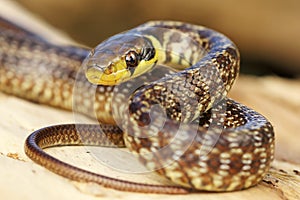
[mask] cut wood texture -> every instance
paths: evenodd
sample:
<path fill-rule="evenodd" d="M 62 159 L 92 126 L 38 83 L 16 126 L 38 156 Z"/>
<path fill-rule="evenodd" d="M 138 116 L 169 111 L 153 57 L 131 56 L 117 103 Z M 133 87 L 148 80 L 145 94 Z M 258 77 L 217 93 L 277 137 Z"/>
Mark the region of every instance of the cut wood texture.
<path fill-rule="evenodd" d="M 35 104 L 15 97 L 0 93 L 0 111 L 1 115 L 0 126 L 0 199 L 45 199 L 70 199 L 74 200 L 81 199 L 118 199 L 207 199 L 230 199 L 234 200 L 247 199 L 300 199 L 300 132 L 300 80 L 290 80 L 277 77 L 256 77 L 243 75 L 239 78 L 230 94 L 232 98 L 258 111 L 267 117 L 274 124 L 276 137 L 276 146 L 275 159 L 269 172 L 260 184 L 247 190 L 225 193 L 202 193 L 183 195 L 159 195 L 153 194 L 149 195 L 112 190 L 94 184 L 90 184 L 74 182 L 56 175 L 31 161 L 24 153 L 23 147 L 25 139 L 32 131 L 44 126 L 48 126 L 52 124 L 70 123 L 75 121 L 72 112 L 68 112 L 42 105 Z M 159 184 L 170 184 L 153 173 L 143 174 L 133 174 L 123 173 L 103 165 L 90 154 L 88 149 L 81 147 L 63 147 L 47 150 L 53 155 L 67 162 L 86 169 L 117 178 L 139 182 Z M 26 19 L 31 28 L 35 27 L 38 31 L 50 33 L 49 28 L 9 1 L 2 1 L 0 13 L 21 23 Z M 58 42 L 65 41 L 70 42 L 70 40 L 51 28 L 51 32 L 48 36 Z M 123 156 L 123 160 L 131 159 Z M 109 163 L 110 156 L 105 160 Z M 117 150 L 110 149 L 118 154 Z"/>

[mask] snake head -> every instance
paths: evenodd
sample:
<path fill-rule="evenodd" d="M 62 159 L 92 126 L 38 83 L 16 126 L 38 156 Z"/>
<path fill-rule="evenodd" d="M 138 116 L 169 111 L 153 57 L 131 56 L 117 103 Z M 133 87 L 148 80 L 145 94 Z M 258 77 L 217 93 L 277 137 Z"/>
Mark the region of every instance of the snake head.
<path fill-rule="evenodd" d="M 91 51 L 90 55 L 86 59 L 85 64 L 85 73 L 88 81 L 94 84 L 101 85 L 115 85 L 121 83 L 130 79 L 138 76 L 153 68 L 157 61 L 157 54 L 153 45 L 150 39 L 144 36 L 127 32 L 128 33 L 119 34 L 114 36 L 99 44 L 96 48 Z"/>

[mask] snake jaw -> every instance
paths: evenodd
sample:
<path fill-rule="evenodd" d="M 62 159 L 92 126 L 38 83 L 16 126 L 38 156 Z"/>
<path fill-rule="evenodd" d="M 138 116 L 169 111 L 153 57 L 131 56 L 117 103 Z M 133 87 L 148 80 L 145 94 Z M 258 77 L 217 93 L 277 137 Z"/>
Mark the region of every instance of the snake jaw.
<path fill-rule="evenodd" d="M 112 63 L 108 66 L 104 68 L 97 65 L 90 67 L 86 70 L 86 77 L 90 83 L 98 85 L 114 85 L 118 84 L 122 82 L 130 77 L 130 72 L 126 69 L 122 63 L 117 64 L 113 63 Z"/>
<path fill-rule="evenodd" d="M 86 68 L 86 72 L 85 73 L 86 77 L 90 83 L 98 85 L 114 85 L 119 84 L 128 80 L 136 77 L 150 70 L 154 67 L 157 62 L 156 56 L 153 60 L 149 61 L 142 60 L 139 66 L 138 66 L 134 69 L 129 68 L 126 64 L 124 59 L 123 57 L 113 62 L 112 62 L 106 66 L 103 67 L 96 63 L 88 64 Z"/>

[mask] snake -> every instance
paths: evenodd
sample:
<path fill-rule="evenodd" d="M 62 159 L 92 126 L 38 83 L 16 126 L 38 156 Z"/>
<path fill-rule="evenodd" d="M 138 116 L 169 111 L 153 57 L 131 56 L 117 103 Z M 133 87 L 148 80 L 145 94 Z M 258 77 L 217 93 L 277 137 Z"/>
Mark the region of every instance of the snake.
<path fill-rule="evenodd" d="M 0 45 L 0 91 L 35 102 L 77 112 L 95 119 L 96 124 L 63 124 L 50 126 L 38 129 L 28 136 L 25 143 L 25 153 L 30 159 L 55 173 L 72 180 L 83 182 L 91 182 L 107 187 L 123 191 L 148 193 L 181 194 L 200 191 L 221 192 L 241 190 L 257 185 L 267 173 L 274 158 L 274 133 L 273 126 L 264 116 L 227 96 L 239 73 L 240 63 L 240 55 L 237 47 L 228 37 L 217 31 L 203 26 L 175 21 L 151 21 L 106 39 L 93 49 L 77 45 L 59 45 L 1 18 Z M 145 167 L 170 180 L 175 185 L 160 185 L 141 183 L 118 179 L 88 171 L 69 164 L 54 157 L 44 150 L 48 148 L 68 145 L 88 145 L 112 148 L 127 148 Z"/>

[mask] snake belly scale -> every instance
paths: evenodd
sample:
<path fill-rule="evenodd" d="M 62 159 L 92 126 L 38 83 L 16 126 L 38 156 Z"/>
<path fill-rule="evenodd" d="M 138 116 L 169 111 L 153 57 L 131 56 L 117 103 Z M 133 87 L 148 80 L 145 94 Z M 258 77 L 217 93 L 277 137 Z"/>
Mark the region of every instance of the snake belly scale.
<path fill-rule="evenodd" d="M 136 192 L 177 194 L 200 190 L 209 191 L 231 191 L 244 189 L 256 185 L 266 175 L 274 156 L 274 134 L 272 125 L 264 116 L 226 97 L 238 74 L 240 57 L 236 46 L 225 36 L 213 30 L 200 26 L 180 22 L 166 21 L 149 22 L 123 33 L 118 34 L 106 40 L 92 50 L 75 46 L 62 46 L 53 44 L 45 39 L 21 30 L 1 28 L 0 39 L 0 90 L 29 100 L 78 112 L 97 119 L 99 124 L 95 125 L 73 124 L 47 127 L 37 130 L 28 137 L 25 144 L 25 152 L 35 162 L 58 174 L 76 181 L 93 182 L 119 190 Z M 83 170 L 63 162 L 46 153 L 43 149 L 62 145 L 95 145 L 111 147 L 128 147 L 149 170 L 153 170 L 177 184 L 178 186 L 151 185 L 119 180 Z M 135 90 L 131 91 L 136 79 L 144 83 Z M 153 111 L 153 105 L 158 105 L 159 109 Z M 170 67 L 158 69 L 161 64 Z"/>

